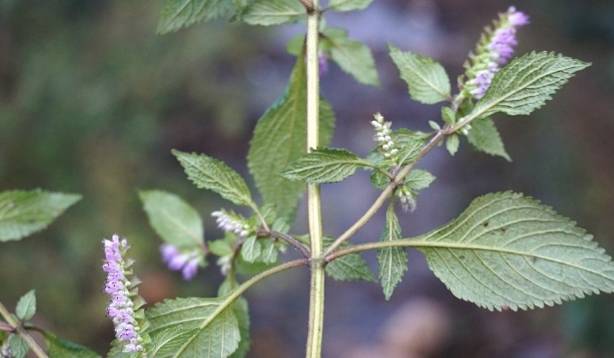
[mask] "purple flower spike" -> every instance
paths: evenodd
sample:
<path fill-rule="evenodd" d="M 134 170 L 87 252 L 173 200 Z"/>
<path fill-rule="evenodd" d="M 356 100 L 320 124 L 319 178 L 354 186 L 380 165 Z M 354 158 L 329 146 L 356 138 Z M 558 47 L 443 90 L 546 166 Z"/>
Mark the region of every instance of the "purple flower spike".
<path fill-rule="evenodd" d="M 506 12 L 500 15 L 500 20 L 495 23 L 495 26 L 482 41 L 486 41 L 476 52 L 472 57 L 473 62 L 468 75 L 469 79 L 467 83 L 469 91 L 474 98 L 479 99 L 483 97 L 490 86 L 495 74 L 512 58 L 517 42 L 516 33 L 518 27 L 529 24 L 529 17 L 525 14 L 519 11 L 514 7 L 510 7 Z"/>
<path fill-rule="evenodd" d="M 123 351 L 128 353 L 142 351 L 141 338 L 139 334 L 139 327 L 134 315 L 134 305 L 131 299 L 130 289 L 131 283 L 126 274 L 126 263 L 123 256 L 127 251 L 129 247 L 126 240 L 121 238 L 117 235 L 113 235 L 111 240 L 103 240 L 104 246 L 105 260 L 102 268 L 107 274 L 107 278 L 105 284 L 105 291 L 111 299 L 107 309 L 107 316 L 114 322 L 116 337 L 123 345 Z"/>
<path fill-rule="evenodd" d="M 184 280 L 190 280 L 194 278 L 198 271 L 200 260 L 200 255 L 198 251 L 188 252 L 181 252 L 176 246 L 169 244 L 163 244 L 160 248 L 162 259 L 166 264 L 170 270 L 177 271 L 181 271 Z"/>

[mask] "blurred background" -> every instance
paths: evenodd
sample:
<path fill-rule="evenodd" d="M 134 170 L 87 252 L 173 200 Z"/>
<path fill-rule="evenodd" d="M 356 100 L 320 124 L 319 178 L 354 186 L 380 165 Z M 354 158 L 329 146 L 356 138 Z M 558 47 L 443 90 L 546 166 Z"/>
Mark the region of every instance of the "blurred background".
<path fill-rule="evenodd" d="M 171 148 L 203 152 L 222 159 L 247 176 L 245 159 L 252 130 L 261 113 L 283 92 L 294 58 L 285 52 L 285 42 L 303 29 L 301 25 L 270 28 L 212 22 L 165 36 L 154 35 L 160 1 L 134 0 L 0 0 L 0 190 L 39 188 L 83 194 L 84 199 L 47 230 L 22 241 L 0 245 L 0 300 L 12 307 L 20 295 L 34 287 L 38 292 L 38 323 L 61 336 L 91 346 L 103 354 L 112 338 L 112 327 L 104 312 L 101 239 L 119 231 L 131 241 L 144 296 L 150 303 L 172 296 L 213 296 L 222 278 L 214 262 L 189 284 L 164 268 L 158 256 L 159 240 L 148 226 L 136 194 L 137 189 L 158 188 L 178 193 L 202 212 L 209 240 L 221 235 L 209 213 L 225 204 L 215 195 L 193 188 L 170 153 Z M 426 121 L 437 118 L 439 110 L 411 102 L 386 49 L 388 43 L 432 56 L 444 64 L 454 79 L 484 26 L 511 4 L 530 14 L 532 24 L 520 30 L 519 54 L 535 49 L 553 50 L 594 63 L 561 90 L 554 101 L 528 118 L 497 118 L 513 163 L 475 152 L 465 143 L 454 159 L 439 149 L 421 163 L 439 178 L 419 199 L 417 210 L 400 218 L 407 236 L 422 233 L 455 218 L 477 194 L 511 189 L 535 196 L 588 229 L 610 253 L 614 253 L 614 140 L 614 2 L 605 0 L 462 1 L 376 0 L 365 12 L 327 15 L 328 25 L 348 28 L 351 37 L 364 41 L 374 50 L 382 84 L 377 88 L 360 85 L 332 64 L 322 80 L 323 94 L 334 105 L 338 126 L 332 143 L 365 155 L 372 145 L 369 119 L 379 110 L 398 127 L 427 129 Z M 377 284 L 328 282 L 324 352 L 326 357 L 614 357 L 614 296 L 603 295 L 540 311 L 491 313 L 455 299 L 429 272 L 422 256 L 411 252 L 409 273 L 388 303 Z M 250 357 L 299 357 L 303 354 L 307 317 L 307 271 L 295 270 L 270 279 L 249 292 L 253 342 Z M 323 187 L 326 233 L 338 235 L 369 206 L 378 193 L 370 187 L 367 175 L 358 175 L 343 183 Z M 384 224 L 380 216 L 357 234 L 356 242 L 377 239 Z M 293 232 L 305 232 L 304 208 Z M 366 256 L 375 269 L 375 254 Z"/>

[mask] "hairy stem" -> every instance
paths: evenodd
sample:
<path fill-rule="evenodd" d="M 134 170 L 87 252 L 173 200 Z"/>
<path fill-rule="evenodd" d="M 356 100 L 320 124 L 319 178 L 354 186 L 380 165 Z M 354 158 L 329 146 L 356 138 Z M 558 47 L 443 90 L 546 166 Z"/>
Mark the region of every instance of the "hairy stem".
<path fill-rule="evenodd" d="M 48 358 L 47 354 L 44 351 L 36 342 L 23 328 L 20 323 L 16 321 L 4 305 L 0 301 L 0 314 L 8 324 L 12 327 L 15 332 L 20 335 L 32 350 L 37 357 L 42 358 Z"/>
<path fill-rule="evenodd" d="M 308 334 L 306 350 L 306 358 L 317 358 L 321 357 L 324 313 L 325 275 L 323 261 L 321 257 L 323 246 L 320 189 L 318 185 L 311 184 L 307 186 L 308 200 L 308 216 L 311 252 L 311 274 L 309 320 Z M 320 14 L 319 9 L 319 0 L 310 0 L 312 6 L 307 8 L 308 14 L 306 44 L 307 90 L 307 152 L 311 151 L 319 146 L 319 70 L 318 51 Z"/>
<path fill-rule="evenodd" d="M 357 232 L 371 219 L 393 194 L 396 187 L 402 183 L 407 175 L 412 171 L 416 163 L 436 146 L 449 134 L 451 129 L 446 128 L 437 132 L 423 148 L 422 148 L 415 161 L 407 165 L 400 170 L 365 213 L 349 228 L 334 241 L 332 245 L 330 245 L 324 254 L 324 256 L 328 256 L 330 254 L 344 242 L 353 236 Z"/>

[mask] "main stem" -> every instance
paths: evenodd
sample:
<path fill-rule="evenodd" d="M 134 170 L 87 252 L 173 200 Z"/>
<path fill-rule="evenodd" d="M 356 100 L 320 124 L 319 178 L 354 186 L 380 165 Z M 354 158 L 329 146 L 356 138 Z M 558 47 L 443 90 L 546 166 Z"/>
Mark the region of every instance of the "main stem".
<path fill-rule="evenodd" d="M 323 247 L 320 190 L 318 185 L 309 184 L 307 189 L 308 197 L 308 216 L 311 252 L 311 275 L 309 321 L 306 358 L 319 358 L 321 354 L 324 313 L 325 276 L 324 263 L 322 256 Z M 319 146 L 319 72 L 318 51 L 319 29 L 319 0 L 312 0 L 311 9 L 308 9 L 306 51 L 307 87 L 307 152 L 311 151 Z"/>
<path fill-rule="evenodd" d="M 3 304 L 0 301 L 0 316 L 2 316 L 10 326 L 14 329 L 16 333 L 20 335 L 32 350 L 38 358 L 48 358 L 47 354 L 44 351 L 36 342 L 13 317 Z"/>

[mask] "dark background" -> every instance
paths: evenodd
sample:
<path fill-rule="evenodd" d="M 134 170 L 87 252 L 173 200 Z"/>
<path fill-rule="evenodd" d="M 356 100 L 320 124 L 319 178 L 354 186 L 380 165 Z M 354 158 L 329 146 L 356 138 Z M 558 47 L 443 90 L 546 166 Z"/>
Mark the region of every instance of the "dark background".
<path fill-rule="evenodd" d="M 129 238 L 143 285 L 141 292 L 150 303 L 172 296 L 213 296 L 222 277 L 214 263 L 189 284 L 164 268 L 158 257 L 159 240 L 148 226 L 136 194 L 138 188 L 158 188 L 178 193 L 202 212 L 209 240 L 221 236 L 209 213 L 225 204 L 215 195 L 192 187 L 169 152 L 171 148 L 204 152 L 222 159 L 247 175 L 245 159 L 251 132 L 259 116 L 282 93 L 294 59 L 285 52 L 285 41 L 303 30 L 301 25 L 270 28 L 212 22 L 162 37 L 154 34 L 160 1 L 47 0 L 0 0 L 0 190 L 37 187 L 84 194 L 84 199 L 47 230 L 19 242 L 0 245 L 0 299 L 11 307 L 24 292 L 35 287 L 39 300 L 38 324 L 104 353 L 113 333 L 104 311 L 101 239 L 117 231 Z M 439 149 L 421 163 L 439 178 L 419 199 L 417 211 L 400 217 L 406 236 L 425 232 L 455 217 L 476 195 L 510 189 L 533 195 L 590 230 L 601 244 L 614 253 L 614 164 L 614 1 L 540 0 L 513 4 L 530 15 L 532 24 L 520 31 L 519 54 L 535 49 L 553 50 L 594 63 L 562 89 L 554 100 L 528 118 L 499 116 L 497 121 L 514 163 L 475 152 L 465 143 L 454 159 Z M 327 286 L 325 357 L 614 357 L 614 297 L 605 295 L 539 311 L 491 313 L 453 298 L 428 270 L 422 257 L 412 252 L 408 275 L 387 304 L 377 284 L 331 282 Z M 386 52 L 387 44 L 430 55 L 442 62 L 455 79 L 483 26 L 511 4 L 505 1 L 409 1 L 377 0 L 365 12 L 327 15 L 328 25 L 348 28 L 351 37 L 365 41 L 375 53 L 382 84 L 377 88 L 360 85 L 332 64 L 322 80 L 323 94 L 333 104 L 338 120 L 333 146 L 344 146 L 364 155 L 372 145 L 369 121 L 373 112 L 380 111 L 398 127 L 425 129 L 427 120 L 436 119 L 440 108 L 413 103 Z M 307 271 L 296 270 L 267 281 L 248 292 L 252 314 L 253 357 L 298 357 L 303 354 L 307 317 Z M 368 207 L 377 194 L 363 174 L 343 183 L 323 187 L 326 233 L 338 235 Z M 381 215 L 357 234 L 356 241 L 376 240 L 383 225 Z M 303 209 L 294 232 L 305 231 Z"/>

